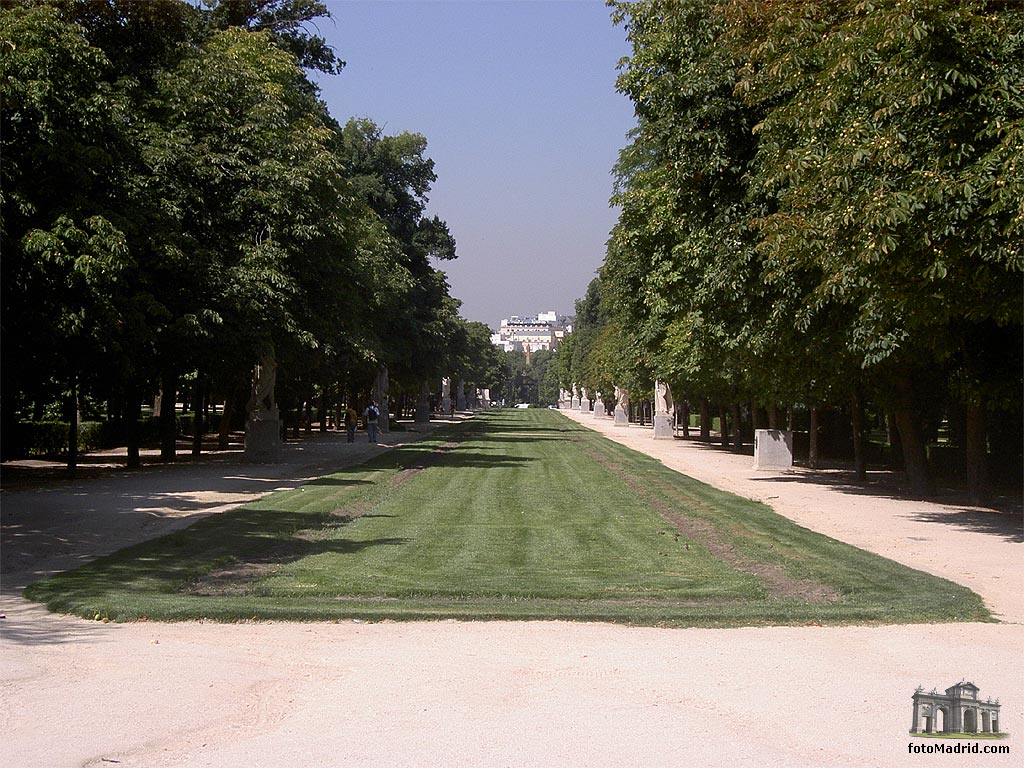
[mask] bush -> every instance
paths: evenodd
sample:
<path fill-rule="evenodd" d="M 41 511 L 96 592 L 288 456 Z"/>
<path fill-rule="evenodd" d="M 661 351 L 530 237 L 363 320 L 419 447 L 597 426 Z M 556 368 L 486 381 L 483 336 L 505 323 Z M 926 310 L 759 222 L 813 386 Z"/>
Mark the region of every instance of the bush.
<path fill-rule="evenodd" d="M 21 422 L 17 426 L 10 450 L 11 455 L 18 458 L 67 456 L 70 427 L 69 422 L 54 420 Z M 126 445 L 126 427 L 124 422 L 83 421 L 79 423 L 78 452 L 86 452 Z M 160 436 L 159 418 L 153 417 L 139 420 L 139 444 L 154 444 L 159 442 Z M 192 434 L 192 415 L 177 415 L 177 435 Z"/>
<path fill-rule="evenodd" d="M 69 423 L 60 421 L 41 421 L 37 422 L 24 422 L 19 425 L 19 438 L 20 447 L 19 454 L 25 456 L 52 456 L 66 453 L 69 439 Z"/>

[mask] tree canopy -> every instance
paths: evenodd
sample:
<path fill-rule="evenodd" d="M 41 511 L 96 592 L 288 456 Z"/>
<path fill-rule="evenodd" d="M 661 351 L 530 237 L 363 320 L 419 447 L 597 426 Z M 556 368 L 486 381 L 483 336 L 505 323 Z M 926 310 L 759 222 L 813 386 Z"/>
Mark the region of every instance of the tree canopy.
<path fill-rule="evenodd" d="M 633 47 L 622 63 L 617 87 L 634 102 L 637 125 L 617 164 L 614 201 L 621 209 L 601 272 L 599 297 L 606 343 L 595 343 L 592 327 L 582 322 L 573 340 L 572 382 L 601 387 L 594 371 L 613 371 L 617 384 L 643 391 L 656 379 L 670 382 L 678 398 L 759 408 L 798 404 L 860 411 L 867 399 L 897 426 L 907 471 L 919 492 L 929 488 L 924 450 L 937 418 L 949 419 L 969 457 L 985 457 L 985 421 L 1020 416 L 1022 298 L 1024 67 L 1024 11 L 1015 5 L 971 0 L 880 0 L 860 3 L 642 0 L 608 3 Z M 984 480 L 974 461 L 972 484 Z"/>
<path fill-rule="evenodd" d="M 326 4 L 312 0 L 205 0 L 202 5 L 176 0 L 23 0 L 0 9 L 0 97 L 4 106 L 2 165 L 3 417 L 5 429 L 69 392 L 76 401 L 119 403 L 125 414 L 161 388 L 173 394 L 186 376 L 228 402 L 246 390 L 254 362 L 270 350 L 279 362 L 278 391 L 284 407 L 297 407 L 332 388 L 353 398 L 368 391 L 381 365 L 390 369 L 393 389 L 407 392 L 456 369 L 479 368 L 479 331 L 461 318 L 443 272 L 433 264 L 455 257 L 455 243 L 444 220 L 425 213 L 434 172 L 425 137 L 410 132 L 390 137 L 366 117 L 341 124 L 331 116 L 306 71 L 340 72 L 344 64 L 316 32 L 315 19 L 328 15 Z"/>

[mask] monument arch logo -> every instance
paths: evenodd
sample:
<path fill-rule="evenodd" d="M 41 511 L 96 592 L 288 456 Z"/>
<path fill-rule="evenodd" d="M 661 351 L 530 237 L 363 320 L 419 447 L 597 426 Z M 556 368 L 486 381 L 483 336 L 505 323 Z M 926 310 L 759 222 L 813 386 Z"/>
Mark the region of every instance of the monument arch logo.
<path fill-rule="evenodd" d="M 956 738 L 1000 737 L 1000 699 L 984 699 L 979 695 L 980 689 L 971 682 L 962 681 L 948 688 L 942 693 L 933 688 L 929 693 L 920 685 L 913 694 L 913 714 L 910 734 L 917 736 L 941 735 Z"/>

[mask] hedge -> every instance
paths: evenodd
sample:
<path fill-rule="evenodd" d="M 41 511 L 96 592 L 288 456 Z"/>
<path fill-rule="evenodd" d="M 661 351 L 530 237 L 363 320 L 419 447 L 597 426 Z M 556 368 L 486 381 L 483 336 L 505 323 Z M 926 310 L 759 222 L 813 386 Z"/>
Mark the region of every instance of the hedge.
<path fill-rule="evenodd" d="M 41 456 L 63 456 L 67 454 L 70 430 L 70 423 L 63 421 L 30 421 L 18 423 L 10 450 L 11 454 L 18 457 Z M 126 445 L 125 423 L 121 422 L 84 421 L 79 423 L 78 450 L 81 453 Z M 159 417 L 151 417 L 139 421 L 139 444 L 157 443 L 160 437 Z M 192 434 L 193 417 L 189 414 L 178 414 L 177 419 L 177 435 Z"/>

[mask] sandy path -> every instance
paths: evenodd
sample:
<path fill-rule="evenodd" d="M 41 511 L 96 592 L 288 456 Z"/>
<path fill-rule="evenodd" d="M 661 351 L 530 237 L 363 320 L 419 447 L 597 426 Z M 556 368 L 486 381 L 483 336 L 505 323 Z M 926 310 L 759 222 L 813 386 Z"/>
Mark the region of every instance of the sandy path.
<path fill-rule="evenodd" d="M 287 624 L 223 625 L 199 623 L 106 625 L 49 615 L 8 592 L 2 599 L 8 617 L 0 622 L 0 764 L 20 767 L 101 766 L 555 766 L 914 766 L 944 758 L 959 764 L 1012 765 L 1019 761 L 1024 723 L 1024 626 L 1018 624 L 669 630 L 596 624 L 541 623 Z M 984 695 L 1000 696 L 1011 754 L 957 756 L 908 753 L 911 694 L 917 685 L 944 688 L 964 678 L 974 681 Z M 770 495 L 800 508 L 807 483 L 780 482 Z M 191 491 L 165 493 L 163 508 L 186 514 Z M 64 495 L 36 496 L 36 511 L 92 490 L 88 487 Z M 1012 537 L 988 534 L 994 551 L 1022 551 Z M 905 517 L 890 498 L 866 497 L 895 517 Z M 938 541 L 958 528 L 924 521 Z M 741 481 L 739 467 L 718 477 L 716 485 Z M 1019 603 L 1006 598 L 1003 615 L 1022 616 Z M 30 553 L 32 537 L 22 528 L 21 550 Z M 995 605 L 1003 592 L 977 590 Z M 840 507 L 852 498 L 844 494 L 830 501 Z M 670 450 L 650 440 L 651 453 Z M 4 494 L 4 511 L 16 494 Z"/>

